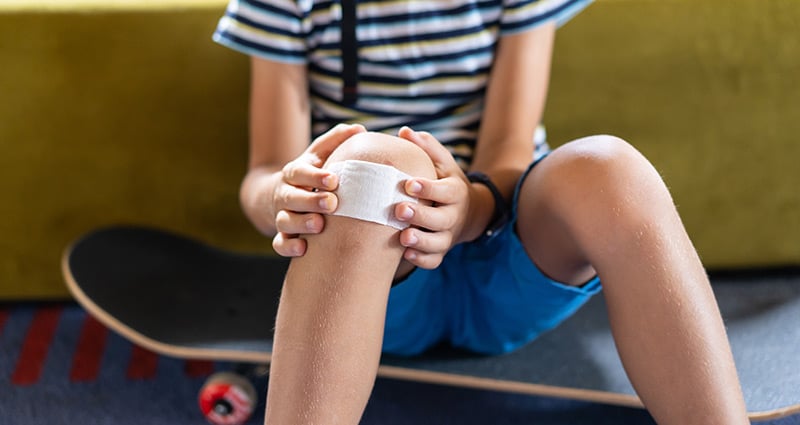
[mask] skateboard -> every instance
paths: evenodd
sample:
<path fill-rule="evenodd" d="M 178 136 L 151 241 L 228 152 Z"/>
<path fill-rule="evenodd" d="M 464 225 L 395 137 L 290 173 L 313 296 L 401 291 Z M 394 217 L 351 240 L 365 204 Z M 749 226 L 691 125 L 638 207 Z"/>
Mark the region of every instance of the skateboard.
<path fill-rule="evenodd" d="M 64 251 L 62 269 L 68 288 L 78 302 L 102 323 L 133 342 L 158 353 L 179 358 L 226 361 L 265 366 L 270 360 L 272 334 L 283 278 L 289 262 L 282 258 L 225 251 L 177 234 L 143 227 L 115 227 L 100 229 L 83 236 Z M 603 297 L 598 295 L 566 322 L 514 353 L 498 356 L 475 355 L 442 347 L 414 358 L 383 356 L 378 374 L 383 377 L 491 390 L 540 395 L 635 407 L 642 406 L 624 372 L 609 329 Z M 734 278 L 714 278 L 713 287 L 725 320 L 751 420 L 769 420 L 800 413 L 800 274 L 788 274 L 760 279 L 758 284 Z M 244 423 L 255 404 L 255 392 L 244 378 L 228 373 L 212 376 L 200 391 L 199 406 L 210 423 Z"/>

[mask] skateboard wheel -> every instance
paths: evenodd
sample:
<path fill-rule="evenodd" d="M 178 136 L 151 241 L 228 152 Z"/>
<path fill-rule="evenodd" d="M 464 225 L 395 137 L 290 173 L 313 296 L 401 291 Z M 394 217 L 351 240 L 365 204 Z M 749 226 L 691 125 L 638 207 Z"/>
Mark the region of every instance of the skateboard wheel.
<path fill-rule="evenodd" d="M 222 372 L 211 375 L 199 392 L 198 401 L 201 412 L 209 422 L 215 425 L 241 425 L 249 419 L 253 412 L 256 402 L 256 392 L 254 387 L 245 377 L 229 372 Z"/>

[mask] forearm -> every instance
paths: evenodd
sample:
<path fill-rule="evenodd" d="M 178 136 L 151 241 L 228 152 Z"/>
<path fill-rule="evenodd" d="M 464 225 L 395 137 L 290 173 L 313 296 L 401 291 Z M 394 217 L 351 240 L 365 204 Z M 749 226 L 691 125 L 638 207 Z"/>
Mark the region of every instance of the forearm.
<path fill-rule="evenodd" d="M 240 204 L 246 216 L 261 233 L 272 237 L 276 234 L 275 219 L 277 211 L 273 201 L 275 191 L 282 178 L 282 170 L 285 164 L 293 160 L 307 148 L 311 136 L 309 125 L 310 108 L 308 98 L 307 73 L 305 65 L 291 65 L 252 57 L 251 63 L 251 76 L 249 122 L 249 150 L 248 171 L 240 186 Z"/>
<path fill-rule="evenodd" d="M 516 184 L 533 158 L 533 136 L 543 114 L 549 77 L 550 61 L 555 28 L 552 22 L 531 31 L 502 38 L 498 45 L 495 62 L 487 89 L 486 104 L 471 169 L 487 174 L 506 202 L 510 203 Z M 488 224 L 494 209 L 486 207 L 495 203 L 490 191 L 473 183 L 471 193 L 475 199 L 470 202 L 470 214 L 462 240 L 470 240 L 478 236 Z"/>

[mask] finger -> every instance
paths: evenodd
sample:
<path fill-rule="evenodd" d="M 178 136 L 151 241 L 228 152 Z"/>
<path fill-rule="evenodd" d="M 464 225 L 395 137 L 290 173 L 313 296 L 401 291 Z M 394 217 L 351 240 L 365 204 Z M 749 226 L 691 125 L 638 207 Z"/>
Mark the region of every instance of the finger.
<path fill-rule="evenodd" d="M 288 185 L 284 185 L 279 192 L 276 201 L 276 208 L 280 210 L 285 210 L 302 213 L 320 213 L 325 214 L 334 212 L 338 205 L 338 199 L 334 193 L 322 191 L 315 192 Z"/>
<path fill-rule="evenodd" d="M 441 172 L 440 177 L 452 175 L 462 171 L 450 152 L 434 137 L 430 133 L 424 132 L 417 132 L 408 127 L 404 127 L 398 132 L 398 136 L 407 140 L 415 144 L 425 151 L 434 163 L 437 173 Z"/>
<path fill-rule="evenodd" d="M 452 204 L 457 202 L 467 196 L 465 189 L 466 187 L 462 181 L 452 177 L 436 180 L 420 178 L 408 179 L 404 184 L 404 189 L 408 195 L 427 200 L 440 204 Z"/>
<path fill-rule="evenodd" d="M 295 160 L 286 164 L 282 170 L 283 177 L 284 181 L 294 186 L 302 187 L 312 189 L 313 188 L 330 191 L 335 190 L 338 186 L 338 176 L 330 172 L 300 160 Z"/>
<path fill-rule="evenodd" d="M 395 215 L 398 220 L 415 226 L 433 231 L 442 231 L 451 229 L 455 222 L 454 211 L 446 206 L 431 207 L 420 204 L 402 202 L 395 205 Z"/>
<path fill-rule="evenodd" d="M 324 219 L 322 215 L 313 213 L 307 214 L 302 214 L 284 210 L 280 210 L 276 216 L 275 224 L 278 232 L 289 234 L 316 234 L 321 232 L 324 226 Z"/>
<path fill-rule="evenodd" d="M 272 242 L 273 249 L 278 255 L 286 257 L 296 257 L 304 255 L 306 250 L 306 242 L 304 239 L 284 233 L 277 233 Z"/>
<path fill-rule="evenodd" d="M 367 131 L 361 124 L 338 124 L 330 130 L 316 138 L 309 146 L 301 157 L 314 166 L 321 167 L 334 150 L 345 141 L 354 135 L 360 133 Z"/>
<path fill-rule="evenodd" d="M 407 228 L 400 233 L 400 243 L 404 246 L 426 254 L 445 253 L 450 247 L 452 243 L 452 233 L 448 232 L 426 232 L 416 228 Z"/>
<path fill-rule="evenodd" d="M 404 251 L 403 258 L 414 265 L 424 269 L 435 269 L 440 265 L 443 259 L 443 254 L 429 254 L 418 251 L 414 249 L 409 248 Z"/>

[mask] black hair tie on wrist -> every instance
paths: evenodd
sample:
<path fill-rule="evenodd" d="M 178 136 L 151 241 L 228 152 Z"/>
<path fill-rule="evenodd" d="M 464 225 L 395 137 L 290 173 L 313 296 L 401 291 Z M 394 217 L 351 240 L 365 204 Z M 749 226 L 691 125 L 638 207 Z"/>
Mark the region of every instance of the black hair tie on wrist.
<path fill-rule="evenodd" d="M 465 174 L 471 183 L 477 183 L 482 184 L 488 188 L 492 194 L 495 204 L 492 216 L 486 228 L 483 233 L 487 237 L 491 237 L 509 221 L 510 213 L 510 209 L 502 195 L 496 186 L 486 174 L 476 171 L 472 171 Z"/>

